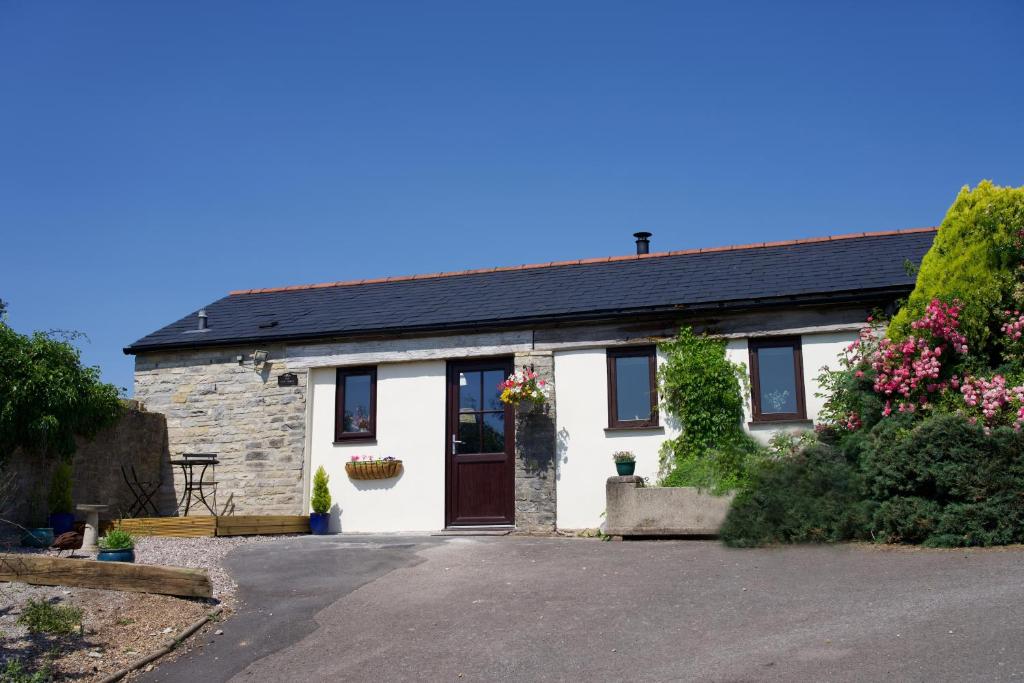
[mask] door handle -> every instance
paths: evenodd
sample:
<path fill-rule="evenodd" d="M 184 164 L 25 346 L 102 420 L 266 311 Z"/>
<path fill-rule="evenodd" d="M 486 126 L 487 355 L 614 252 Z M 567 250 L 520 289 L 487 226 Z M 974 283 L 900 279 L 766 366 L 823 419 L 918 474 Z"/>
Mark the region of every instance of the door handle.
<path fill-rule="evenodd" d="M 454 455 L 457 451 L 457 445 L 465 443 L 462 441 L 458 440 L 453 433 L 451 438 L 452 442 L 452 452 Z"/>

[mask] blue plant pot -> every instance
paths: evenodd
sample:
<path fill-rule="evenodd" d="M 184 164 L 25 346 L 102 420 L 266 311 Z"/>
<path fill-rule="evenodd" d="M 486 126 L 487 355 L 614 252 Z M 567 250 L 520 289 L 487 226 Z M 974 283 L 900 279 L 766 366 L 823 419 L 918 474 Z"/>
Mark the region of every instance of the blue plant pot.
<path fill-rule="evenodd" d="M 615 463 L 617 472 L 619 476 L 629 476 L 634 474 L 635 470 L 635 461 L 633 462 L 623 462 Z"/>
<path fill-rule="evenodd" d="M 73 530 L 74 518 L 74 513 L 51 513 L 49 520 L 55 537 Z"/>
<path fill-rule="evenodd" d="M 54 532 L 52 528 L 36 528 L 29 529 L 22 535 L 21 544 L 24 547 L 47 548 L 54 542 Z"/>
<path fill-rule="evenodd" d="M 101 561 L 124 562 L 133 563 L 135 560 L 135 556 L 134 549 L 110 550 L 102 550 L 98 551 L 97 560 Z"/>
<path fill-rule="evenodd" d="M 311 533 L 315 535 L 324 535 L 329 533 L 329 513 L 318 513 L 314 512 L 310 514 L 310 525 Z"/>

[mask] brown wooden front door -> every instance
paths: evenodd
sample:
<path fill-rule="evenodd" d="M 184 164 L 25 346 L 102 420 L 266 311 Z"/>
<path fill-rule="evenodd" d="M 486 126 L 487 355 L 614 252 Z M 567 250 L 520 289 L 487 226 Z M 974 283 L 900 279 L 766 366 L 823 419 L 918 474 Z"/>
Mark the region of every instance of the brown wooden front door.
<path fill-rule="evenodd" d="M 513 364 L 511 359 L 484 360 L 449 362 L 448 369 L 446 458 L 446 525 L 451 526 L 478 525 L 505 525 L 514 523 L 514 409 L 500 401 L 499 384 L 512 372 Z"/>

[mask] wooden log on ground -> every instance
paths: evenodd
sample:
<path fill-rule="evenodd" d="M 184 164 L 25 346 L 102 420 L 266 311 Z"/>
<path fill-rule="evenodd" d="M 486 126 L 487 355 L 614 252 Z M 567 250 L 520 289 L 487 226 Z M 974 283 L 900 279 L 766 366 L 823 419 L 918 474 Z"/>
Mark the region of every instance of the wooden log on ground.
<path fill-rule="evenodd" d="M 14 581 L 37 585 L 56 585 L 162 594 L 186 597 L 212 598 L 212 586 L 206 570 L 165 566 L 62 558 L 25 554 L 0 554 L 0 581 Z"/>

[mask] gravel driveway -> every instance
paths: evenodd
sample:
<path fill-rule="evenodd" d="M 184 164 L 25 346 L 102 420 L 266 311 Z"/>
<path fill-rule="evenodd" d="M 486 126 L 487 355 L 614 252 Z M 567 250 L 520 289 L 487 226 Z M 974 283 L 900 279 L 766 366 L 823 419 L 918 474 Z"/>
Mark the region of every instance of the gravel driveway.
<path fill-rule="evenodd" d="M 223 625 L 225 635 L 142 678 L 154 681 L 386 680 L 390 681 L 649 680 L 788 681 L 853 680 L 1007 680 L 1024 676 L 1024 628 L 1019 607 L 1024 599 L 1024 549 L 950 551 L 852 546 L 731 550 L 709 541 L 622 542 L 550 538 L 334 537 L 302 537 L 271 546 L 244 547 L 227 556 L 227 563 L 239 582 L 239 613 Z"/>

